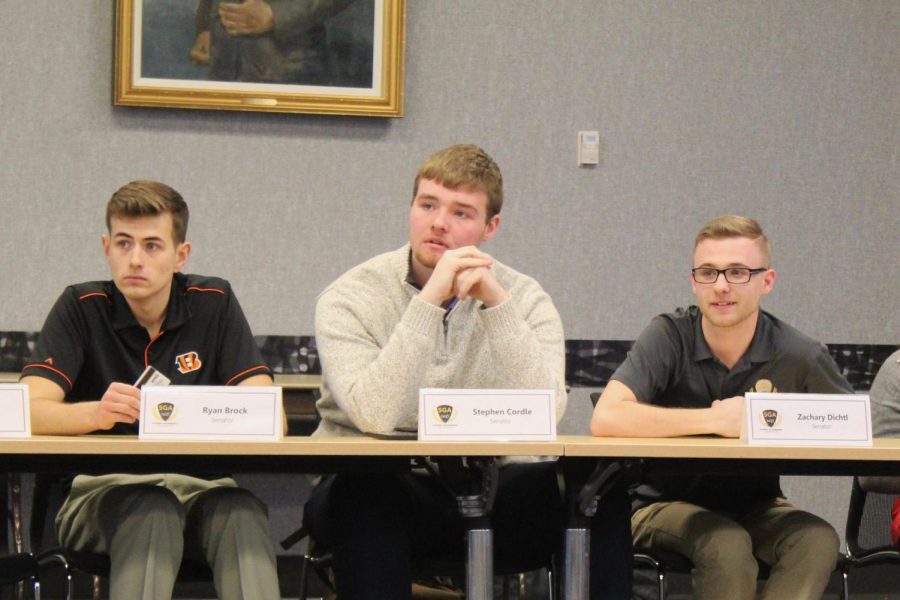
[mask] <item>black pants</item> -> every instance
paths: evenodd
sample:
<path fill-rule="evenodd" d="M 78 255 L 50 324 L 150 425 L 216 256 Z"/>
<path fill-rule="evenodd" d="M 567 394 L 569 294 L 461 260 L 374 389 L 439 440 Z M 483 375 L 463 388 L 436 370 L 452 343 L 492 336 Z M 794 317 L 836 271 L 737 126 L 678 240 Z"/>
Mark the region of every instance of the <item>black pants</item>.
<path fill-rule="evenodd" d="M 313 492 L 304 512 L 304 521 L 316 541 L 333 552 L 339 599 L 344 600 L 374 599 L 385 600 L 409 599 L 414 566 L 434 557 L 456 555 L 462 563 L 465 556 L 465 525 L 459 513 L 454 495 L 435 479 L 427 475 L 341 474 L 326 477 Z M 497 497 L 490 519 L 494 532 L 495 567 L 498 571 L 507 565 L 518 571 L 547 563 L 550 555 L 561 552 L 567 510 L 560 494 L 554 462 L 509 465 L 501 469 Z M 632 548 L 629 503 L 624 487 L 620 485 L 605 497 L 591 523 L 591 599 L 630 599 L 631 590 Z"/>

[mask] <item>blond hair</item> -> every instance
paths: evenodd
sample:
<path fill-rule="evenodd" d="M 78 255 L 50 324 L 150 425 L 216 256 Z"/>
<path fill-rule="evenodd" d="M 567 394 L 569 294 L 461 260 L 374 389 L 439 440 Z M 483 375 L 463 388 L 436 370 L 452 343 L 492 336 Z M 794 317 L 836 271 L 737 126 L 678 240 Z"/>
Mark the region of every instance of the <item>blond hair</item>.
<path fill-rule="evenodd" d="M 758 222 L 749 218 L 737 215 L 724 215 L 711 220 L 702 227 L 695 239 L 694 250 L 703 241 L 707 239 L 717 240 L 738 237 L 745 237 L 756 241 L 762 253 L 766 268 L 770 267 L 771 257 L 771 250 L 769 241 Z"/>
<path fill-rule="evenodd" d="M 418 170 L 414 184 L 413 199 L 417 193 L 420 180 L 425 179 L 432 180 L 448 189 L 471 188 L 485 192 L 487 199 L 487 221 L 500 213 L 503 202 L 502 177 L 498 165 L 482 148 L 471 144 L 457 144 L 441 150 L 428 157 Z"/>

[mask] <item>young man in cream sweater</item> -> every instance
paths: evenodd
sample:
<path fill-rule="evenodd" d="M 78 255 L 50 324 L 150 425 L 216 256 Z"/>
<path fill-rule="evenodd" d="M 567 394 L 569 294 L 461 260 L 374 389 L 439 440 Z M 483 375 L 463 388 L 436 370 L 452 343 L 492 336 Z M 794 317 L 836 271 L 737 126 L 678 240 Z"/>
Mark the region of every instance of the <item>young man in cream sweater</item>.
<path fill-rule="evenodd" d="M 360 435 L 401 436 L 416 431 L 418 398 L 420 388 L 553 388 L 556 392 L 558 419 L 566 407 L 564 335 L 561 320 L 549 296 L 535 280 L 502 264 L 479 248 L 498 232 L 503 197 L 501 172 L 492 158 L 475 145 L 456 145 L 435 153 L 418 169 L 409 218 L 409 244 L 374 258 L 348 271 L 321 293 L 316 309 L 316 337 L 323 368 L 322 397 L 317 405 L 323 420 L 315 435 Z M 334 551 L 338 595 L 343 600 L 366 598 L 409 599 L 414 558 L 454 553 L 464 557 L 465 529 L 453 495 L 435 478 L 419 474 L 391 475 L 375 474 L 328 476 L 319 484 L 307 506 L 306 521 L 317 541 Z M 495 534 L 495 557 L 516 562 L 558 550 L 566 516 L 552 461 L 507 465 L 501 469 L 499 489 L 491 519 Z M 630 593 L 631 545 L 625 506 L 610 520 L 602 509 L 592 525 L 593 562 L 603 567 L 592 569 L 591 598 L 628 598 Z"/>

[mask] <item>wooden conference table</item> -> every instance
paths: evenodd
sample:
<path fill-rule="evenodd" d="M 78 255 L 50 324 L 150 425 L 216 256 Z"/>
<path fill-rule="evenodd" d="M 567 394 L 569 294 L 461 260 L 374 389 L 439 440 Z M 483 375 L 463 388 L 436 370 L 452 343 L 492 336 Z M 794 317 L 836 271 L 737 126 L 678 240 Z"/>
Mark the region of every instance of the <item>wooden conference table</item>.
<path fill-rule="evenodd" d="M 589 436 L 560 436 L 553 442 L 434 442 L 364 438 L 327 438 L 289 437 L 277 442 L 140 441 L 134 437 L 93 435 L 72 437 L 50 436 L 0 440 L 0 471 L 14 472 L 69 471 L 144 471 L 208 469 L 214 471 L 309 472 L 408 468 L 410 458 L 447 456 L 473 458 L 524 456 L 563 457 L 567 460 L 611 462 L 650 459 L 677 472 L 731 472 L 735 470 L 789 474 L 826 475 L 900 474 L 900 439 L 877 439 L 872 447 L 748 446 L 739 440 L 701 437 L 681 438 L 593 438 Z M 587 560 L 585 540 L 567 533 L 563 597 L 567 600 L 587 599 Z M 480 592 L 470 593 L 469 598 L 490 598 L 490 555 L 486 559 L 488 565 L 470 565 L 480 576 L 468 579 L 470 586 L 477 585 Z"/>
<path fill-rule="evenodd" d="M 91 435 L 87 436 L 36 436 L 26 439 L 0 439 L 0 471 L 127 470 L 196 469 L 273 472 L 326 472 L 343 469 L 356 470 L 355 465 L 401 463 L 410 457 L 489 457 L 544 456 L 577 459 L 651 459 L 675 471 L 692 472 L 731 472 L 738 463 L 743 471 L 753 470 L 778 474 L 823 475 L 900 474 L 900 439 L 876 439 L 872 447 L 849 447 L 749 446 L 739 440 L 701 437 L 683 438 L 593 438 L 589 436 L 560 436 L 553 442 L 460 442 L 374 439 L 369 437 L 349 438 L 330 438 L 291 436 L 277 442 L 241 442 L 140 440 L 131 436 Z"/>

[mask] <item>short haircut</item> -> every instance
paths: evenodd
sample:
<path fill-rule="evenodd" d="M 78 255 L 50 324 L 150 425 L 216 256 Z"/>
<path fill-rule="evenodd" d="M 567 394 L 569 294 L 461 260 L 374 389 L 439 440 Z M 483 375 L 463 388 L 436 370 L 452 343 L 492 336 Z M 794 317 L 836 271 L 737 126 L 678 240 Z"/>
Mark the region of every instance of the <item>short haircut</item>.
<path fill-rule="evenodd" d="M 187 205 L 181 195 L 169 186 L 159 182 L 147 180 L 135 180 L 121 187 L 113 194 L 107 205 L 106 216 L 107 229 L 111 234 L 111 222 L 112 218 L 151 216 L 167 213 L 171 214 L 173 225 L 173 240 L 177 243 L 183 243 L 186 238 L 186 234 L 189 218 L 189 211 Z"/>
<path fill-rule="evenodd" d="M 717 240 L 738 237 L 745 237 L 756 241 L 762 252 L 766 268 L 770 268 L 771 258 L 771 250 L 769 241 L 758 222 L 746 217 L 735 215 L 724 215 L 711 220 L 704 225 L 695 238 L 694 250 L 703 241 L 707 239 Z"/>
<path fill-rule="evenodd" d="M 418 170 L 414 184 L 413 199 L 417 193 L 420 180 L 425 179 L 432 180 L 449 189 L 468 188 L 483 191 L 487 197 L 487 221 L 500 213 L 503 202 L 502 177 L 498 165 L 482 148 L 471 144 L 457 144 L 439 151 L 428 157 Z"/>

